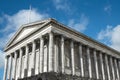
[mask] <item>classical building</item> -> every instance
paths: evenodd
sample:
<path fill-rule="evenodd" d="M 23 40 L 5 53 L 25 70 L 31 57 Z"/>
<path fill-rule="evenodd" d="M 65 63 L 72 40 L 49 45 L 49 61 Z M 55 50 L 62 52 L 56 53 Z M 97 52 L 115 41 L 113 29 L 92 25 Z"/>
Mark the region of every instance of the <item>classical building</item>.
<path fill-rule="evenodd" d="M 87 36 L 72 29 L 60 23 L 53 19 L 46 19 L 48 20 L 44 20 L 27 24 L 24 25 L 20 27 L 20 28 L 13 37 L 8 43 L 5 48 L 5 60 L 4 79 L 2 80 L 120 80 L 120 52 L 117 51 L 107 46 L 92 39 Z"/>

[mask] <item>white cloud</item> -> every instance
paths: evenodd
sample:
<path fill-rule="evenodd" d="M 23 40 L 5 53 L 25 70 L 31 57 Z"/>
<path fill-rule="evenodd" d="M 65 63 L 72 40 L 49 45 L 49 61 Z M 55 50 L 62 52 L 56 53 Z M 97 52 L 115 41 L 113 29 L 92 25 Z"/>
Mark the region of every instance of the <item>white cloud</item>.
<path fill-rule="evenodd" d="M 4 67 L 4 57 L 5 57 L 3 52 L 0 50 L 0 68 Z"/>
<path fill-rule="evenodd" d="M 59 10 L 70 11 L 70 7 L 67 0 L 53 0 L 53 2 L 57 10 Z"/>
<path fill-rule="evenodd" d="M 0 33 L 3 34 L 3 37 L 1 37 L 0 42 L 0 48 L 3 48 L 6 43 L 9 39 L 21 25 L 28 23 L 28 18 L 30 21 L 31 22 L 43 19 L 48 17 L 49 15 L 44 13 L 44 14 L 39 13 L 37 10 L 38 9 L 32 9 L 31 11 L 29 10 L 21 10 L 16 13 L 17 14 L 10 15 L 4 14 L 4 17 L 3 17 L 5 21 L 3 22 L 6 22 L 6 26 L 4 28 L 0 30 Z"/>
<path fill-rule="evenodd" d="M 118 26 L 112 27 L 106 26 L 108 27 L 104 30 L 100 31 L 100 33 L 98 35 L 98 39 L 103 41 L 107 41 L 107 43 L 111 43 L 107 45 L 109 45 L 113 48 L 119 51 L 120 51 L 120 25 L 116 25 Z"/>
<path fill-rule="evenodd" d="M 107 4 L 104 8 L 104 11 L 108 13 L 110 16 L 112 8 L 110 4 L 108 6 Z"/>
<path fill-rule="evenodd" d="M 83 14 L 82 14 L 80 18 L 80 20 L 76 21 L 78 20 L 73 19 L 69 20 L 68 25 L 68 26 L 73 28 L 78 31 L 83 32 L 86 28 L 89 22 L 88 18 Z"/>

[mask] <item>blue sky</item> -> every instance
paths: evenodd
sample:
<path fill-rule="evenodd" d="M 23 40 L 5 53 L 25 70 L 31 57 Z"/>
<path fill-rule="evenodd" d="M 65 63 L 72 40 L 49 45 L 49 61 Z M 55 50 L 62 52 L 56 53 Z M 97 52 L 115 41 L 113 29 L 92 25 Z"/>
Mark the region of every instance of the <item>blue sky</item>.
<path fill-rule="evenodd" d="M 14 34 L 17 29 L 23 24 L 28 23 L 28 16 L 31 22 L 43 19 L 49 18 L 49 17 L 53 18 L 66 25 L 78 31 L 83 33 L 88 36 L 113 48 L 120 51 L 120 8 L 120 4 L 119 6 L 120 0 L 10 0 L 0 0 L 0 80 L 2 79 L 4 66 L 4 56 L 3 51 L 4 47 L 7 42 Z M 29 9 L 30 4 L 32 8 L 31 11 L 31 13 Z M 30 15 L 30 16 L 27 15 L 31 14 Z"/>

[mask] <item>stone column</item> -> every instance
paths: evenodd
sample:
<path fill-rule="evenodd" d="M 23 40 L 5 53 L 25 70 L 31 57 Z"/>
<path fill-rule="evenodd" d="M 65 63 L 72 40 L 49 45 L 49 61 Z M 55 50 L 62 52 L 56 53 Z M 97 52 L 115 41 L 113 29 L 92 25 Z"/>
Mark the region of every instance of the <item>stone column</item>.
<path fill-rule="evenodd" d="M 104 70 L 103 57 L 101 51 L 100 53 L 100 58 L 101 66 L 102 70 L 101 68 L 102 72 L 102 79 L 105 80 L 105 74 Z"/>
<path fill-rule="evenodd" d="M 7 78 L 8 65 L 8 56 L 6 56 L 5 59 L 5 64 L 4 71 L 4 75 L 3 80 L 6 80 Z"/>
<path fill-rule="evenodd" d="M 20 57 L 19 62 L 19 74 L 18 78 L 21 78 L 22 66 L 22 56 L 23 52 L 21 48 L 19 51 L 20 51 L 19 54 L 20 56 L 19 59 Z"/>
<path fill-rule="evenodd" d="M 108 55 L 105 55 L 105 62 L 107 69 L 107 75 L 108 73 L 107 77 L 108 75 L 108 80 L 112 80 L 110 78 L 110 70 L 109 72 L 110 68 L 109 70 L 108 59 Z"/>
<path fill-rule="evenodd" d="M 64 64 L 65 60 L 64 62 L 65 57 L 64 50 L 64 36 L 61 36 L 61 58 L 62 62 L 61 60 L 62 64 L 61 62 L 62 66 L 62 73 L 66 72 L 65 71 L 65 62 Z"/>
<path fill-rule="evenodd" d="M 55 53 L 54 58 L 54 71 L 57 72 L 58 70 L 58 38 L 57 36 L 55 40 L 54 51 L 54 55 Z"/>
<path fill-rule="evenodd" d="M 112 75 L 113 79 L 111 80 L 115 80 L 115 74 L 113 64 L 113 59 L 114 58 L 110 57 L 110 64 L 112 68 Z"/>
<path fill-rule="evenodd" d="M 99 79 L 99 75 L 98 68 L 98 63 L 96 51 L 94 48 L 94 57 L 95 67 L 96 75 L 97 79 Z"/>
<path fill-rule="evenodd" d="M 14 55 L 15 60 L 14 63 L 14 68 L 13 75 L 13 79 L 16 79 L 16 68 L 17 64 L 16 66 L 17 62 L 17 54 L 15 50 Z"/>
<path fill-rule="evenodd" d="M 48 65 L 48 71 L 50 72 L 54 70 L 54 65 L 53 67 L 54 61 L 53 62 L 54 59 L 53 54 L 54 56 L 53 45 L 54 42 L 53 39 L 54 41 L 53 37 L 53 33 L 51 31 L 49 34 L 49 52 Z"/>
<path fill-rule="evenodd" d="M 75 75 L 75 69 L 74 56 L 74 43 L 72 39 L 71 42 L 71 57 L 72 65 L 71 63 L 72 67 L 72 75 Z"/>
<path fill-rule="evenodd" d="M 32 70 L 31 75 L 33 75 L 35 74 L 35 59 L 36 53 L 35 48 L 36 50 L 36 45 L 35 41 L 32 41 L 32 58 L 33 56 L 32 61 L 32 68 L 31 72 Z"/>
<path fill-rule="evenodd" d="M 83 45 L 79 44 L 79 50 L 80 60 L 81 72 L 81 76 L 84 77 L 84 68 L 83 70 L 84 66 L 83 68 L 83 63 L 82 50 L 82 46 Z"/>
<path fill-rule="evenodd" d="M 90 78 L 92 78 L 92 74 L 91 61 L 90 53 L 90 49 L 87 45 L 87 51 L 88 63 L 89 75 Z"/>
<path fill-rule="evenodd" d="M 11 76 L 12 72 L 11 74 L 12 70 L 12 67 L 13 57 L 11 52 L 10 57 L 10 61 L 9 59 L 10 62 L 8 75 L 8 79 L 11 80 Z"/>
<path fill-rule="evenodd" d="M 120 80 L 119 76 L 119 72 L 117 63 L 117 59 L 114 59 L 116 72 L 118 73 L 116 73 L 117 75 L 117 80 Z"/>
<path fill-rule="evenodd" d="M 43 63 L 44 59 L 43 61 L 44 57 L 43 59 L 44 55 L 43 57 L 44 53 L 44 50 L 43 52 L 44 48 L 43 45 L 44 47 L 44 41 L 43 37 L 40 37 L 40 66 L 39 64 L 40 68 L 39 66 L 40 70 L 39 68 L 40 71 L 38 72 L 42 73 L 43 71 L 43 66 L 44 68 L 43 64 L 44 65 Z"/>
<path fill-rule="evenodd" d="M 29 76 L 28 75 L 28 62 L 29 56 L 28 51 L 29 49 L 27 44 L 25 47 L 25 54 L 26 56 L 25 61 L 26 59 L 25 63 L 26 61 L 25 68 L 25 77 Z"/>

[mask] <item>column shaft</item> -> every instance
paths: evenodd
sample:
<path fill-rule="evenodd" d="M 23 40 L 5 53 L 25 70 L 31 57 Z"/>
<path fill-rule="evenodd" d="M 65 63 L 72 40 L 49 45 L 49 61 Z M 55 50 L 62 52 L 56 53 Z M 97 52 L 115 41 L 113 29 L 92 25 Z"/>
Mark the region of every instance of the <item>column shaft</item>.
<path fill-rule="evenodd" d="M 119 72 L 118 68 L 117 61 L 118 60 L 114 59 L 116 72 L 118 73 L 116 73 L 117 75 L 117 80 L 120 80 L 119 76 Z"/>
<path fill-rule="evenodd" d="M 49 66 L 48 71 L 50 72 L 54 70 L 54 65 L 53 67 L 54 61 L 53 62 L 54 59 L 53 54 L 54 56 L 53 47 L 53 42 L 54 44 L 53 39 L 54 41 L 53 37 L 53 33 L 51 31 L 49 34 L 49 56 L 48 60 L 49 58 L 48 63 Z"/>
<path fill-rule="evenodd" d="M 4 75 L 3 80 L 6 80 L 7 78 L 8 65 L 8 56 L 5 57 L 5 62 Z"/>
<path fill-rule="evenodd" d="M 108 55 L 105 55 L 105 61 L 107 69 L 107 72 L 108 80 L 112 80 L 110 78 L 110 70 L 109 72 L 110 68 L 109 70 L 108 59 Z"/>
<path fill-rule="evenodd" d="M 21 51 L 19 53 L 20 57 L 19 62 L 19 74 L 18 78 L 21 78 L 22 66 L 22 56 L 23 52 L 22 54 L 22 49 L 18 50 Z"/>
<path fill-rule="evenodd" d="M 64 38 L 65 37 L 61 36 L 61 58 L 62 62 L 61 60 L 62 64 L 61 62 L 62 66 L 62 73 L 66 72 L 65 71 L 65 65 L 64 61 L 65 63 L 64 58 L 65 58 L 64 49 Z"/>
<path fill-rule="evenodd" d="M 102 70 L 101 68 L 102 72 L 102 79 L 105 80 L 105 74 L 104 70 L 103 57 L 101 51 L 100 53 L 100 58 L 101 66 Z"/>
<path fill-rule="evenodd" d="M 28 49 L 29 51 L 28 45 L 26 45 L 26 50 L 25 51 L 26 59 L 25 57 L 26 62 L 25 67 L 25 77 L 29 76 L 28 75 L 28 64 L 29 66 L 28 62 L 29 58 Z"/>
<path fill-rule="evenodd" d="M 84 77 L 84 70 L 83 67 L 84 69 L 83 63 L 82 50 L 82 46 L 83 45 L 79 44 L 79 48 L 80 60 L 81 72 L 81 76 Z"/>
<path fill-rule="evenodd" d="M 112 74 L 113 80 L 115 80 L 115 74 L 113 64 L 113 59 L 114 58 L 110 57 L 110 62 L 112 69 Z"/>
<path fill-rule="evenodd" d="M 88 64 L 89 72 L 89 77 L 92 78 L 92 72 L 91 63 L 90 50 L 88 46 L 87 47 L 87 52 L 88 62 L 89 66 Z"/>
<path fill-rule="evenodd" d="M 8 79 L 11 79 L 11 75 L 12 73 L 11 74 L 12 70 L 12 65 L 13 57 L 11 53 L 10 55 L 10 61 L 9 59 L 10 63 L 9 68 Z"/>
<path fill-rule="evenodd" d="M 13 79 L 16 79 L 16 68 L 17 64 L 16 66 L 17 60 L 17 54 L 18 53 L 14 52 L 15 61 L 14 62 L 14 69 L 13 73 L 14 71 L 13 75 Z"/>
<path fill-rule="evenodd" d="M 32 74 L 30 75 L 34 75 L 35 73 L 35 62 L 36 50 L 35 52 L 36 46 L 35 41 L 33 41 L 32 44 L 32 58 L 33 56 L 32 65 L 32 71 L 31 69 L 32 73 L 31 71 Z"/>
<path fill-rule="evenodd" d="M 43 66 L 44 68 L 43 63 L 44 59 L 43 61 L 44 57 L 43 59 L 44 55 L 43 57 L 44 53 L 43 51 L 44 47 L 43 49 L 44 44 L 44 40 L 42 36 L 40 39 L 40 66 L 39 64 L 40 68 L 39 66 L 40 70 L 40 73 L 44 72 L 43 71 Z"/>
<path fill-rule="evenodd" d="M 95 67 L 96 75 L 97 79 L 99 79 L 99 75 L 98 68 L 98 62 L 97 57 L 96 50 L 94 50 L 94 57 Z"/>
<path fill-rule="evenodd" d="M 75 75 L 75 69 L 74 56 L 74 43 L 72 39 L 71 44 L 71 57 L 72 65 L 71 63 L 72 67 L 72 75 Z"/>

